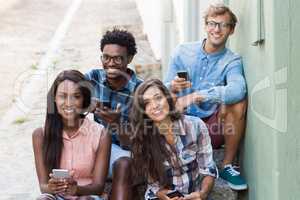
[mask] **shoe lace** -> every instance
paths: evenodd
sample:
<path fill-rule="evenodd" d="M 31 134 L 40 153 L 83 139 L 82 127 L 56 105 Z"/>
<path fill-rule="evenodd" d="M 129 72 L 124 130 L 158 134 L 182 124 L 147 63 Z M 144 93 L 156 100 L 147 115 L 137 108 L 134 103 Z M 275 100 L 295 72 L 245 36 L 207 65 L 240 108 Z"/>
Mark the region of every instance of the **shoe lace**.
<path fill-rule="evenodd" d="M 240 172 L 236 171 L 232 166 L 229 166 L 227 171 L 233 176 L 237 176 L 240 175 Z"/>

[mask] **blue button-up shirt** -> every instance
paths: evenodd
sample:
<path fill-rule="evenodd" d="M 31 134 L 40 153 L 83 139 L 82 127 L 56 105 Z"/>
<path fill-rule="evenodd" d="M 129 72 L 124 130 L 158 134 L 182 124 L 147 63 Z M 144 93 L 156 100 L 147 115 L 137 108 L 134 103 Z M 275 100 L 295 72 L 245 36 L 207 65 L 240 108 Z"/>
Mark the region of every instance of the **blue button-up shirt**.
<path fill-rule="evenodd" d="M 131 107 L 133 93 L 139 84 L 143 82 L 140 80 L 132 70 L 128 69 L 132 75 L 125 86 L 118 90 L 114 90 L 109 87 L 106 77 L 106 73 L 104 69 L 94 69 L 85 74 L 86 78 L 91 81 L 94 87 L 94 92 L 93 97 L 97 99 L 102 102 L 108 102 L 112 110 L 116 109 L 118 103 L 122 104 L 121 105 L 121 112 L 120 123 L 128 123 L 129 117 L 129 111 Z M 106 124 L 101 118 L 97 118 L 95 115 L 95 121 L 102 123 L 106 128 L 108 124 Z M 116 137 L 114 132 L 113 139 L 113 143 L 119 144 L 119 142 Z"/>
<path fill-rule="evenodd" d="M 203 42 L 197 42 L 182 44 L 177 47 L 171 59 L 167 75 L 164 83 L 169 87 L 171 82 L 177 74 L 177 71 L 182 71 L 184 70 L 188 72 L 192 87 L 184 90 L 177 95 L 180 96 L 186 95 L 192 92 L 197 92 L 203 96 L 204 96 L 204 101 L 200 104 L 193 104 L 187 108 L 186 114 L 201 117 L 207 117 L 214 113 L 219 104 L 233 104 L 238 102 L 245 98 L 246 92 L 246 84 L 243 72 L 242 60 L 240 56 L 225 48 L 219 52 L 208 54 L 203 49 L 204 39 Z"/>

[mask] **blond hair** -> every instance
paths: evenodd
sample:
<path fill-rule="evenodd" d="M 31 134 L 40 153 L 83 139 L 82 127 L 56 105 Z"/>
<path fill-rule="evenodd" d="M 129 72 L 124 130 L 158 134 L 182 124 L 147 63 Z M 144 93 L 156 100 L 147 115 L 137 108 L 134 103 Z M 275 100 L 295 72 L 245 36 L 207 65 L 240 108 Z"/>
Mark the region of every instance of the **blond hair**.
<path fill-rule="evenodd" d="M 213 17 L 226 14 L 227 13 L 228 13 L 231 19 L 230 22 L 233 28 L 234 28 L 237 22 L 237 18 L 235 14 L 230 10 L 230 8 L 221 3 L 216 3 L 218 4 L 211 4 L 206 11 L 204 15 L 204 19 L 206 23 L 208 18 L 209 17 Z"/>

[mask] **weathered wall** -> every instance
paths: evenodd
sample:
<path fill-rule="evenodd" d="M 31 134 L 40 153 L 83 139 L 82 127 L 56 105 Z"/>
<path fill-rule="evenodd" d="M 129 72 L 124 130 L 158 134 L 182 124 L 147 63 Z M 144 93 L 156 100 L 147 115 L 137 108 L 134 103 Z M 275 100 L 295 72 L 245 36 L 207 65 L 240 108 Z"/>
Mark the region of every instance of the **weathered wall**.
<path fill-rule="evenodd" d="M 296 15 L 296 10 L 300 8 L 299 1 L 293 0 L 288 1 L 272 0 L 259 1 L 235 0 L 229 0 L 229 4 L 238 15 L 240 22 L 235 34 L 231 40 L 230 47 L 232 48 L 243 56 L 245 73 L 247 79 L 249 95 L 249 104 L 247 126 L 247 130 L 243 154 L 244 169 L 249 186 L 248 199 L 262 200 L 269 199 L 299 199 L 300 195 L 299 191 L 300 177 L 297 172 L 299 168 L 300 150 L 300 140 L 299 129 L 296 125 L 299 120 L 299 80 L 297 76 L 299 69 L 298 65 L 300 58 L 297 54 L 299 51 L 299 25 L 299 15 Z M 259 37 L 259 31 L 265 39 L 263 44 L 255 46 L 252 45 Z M 261 15 L 259 15 L 259 2 L 263 2 Z M 261 27 L 259 21 L 259 17 L 261 17 Z"/>

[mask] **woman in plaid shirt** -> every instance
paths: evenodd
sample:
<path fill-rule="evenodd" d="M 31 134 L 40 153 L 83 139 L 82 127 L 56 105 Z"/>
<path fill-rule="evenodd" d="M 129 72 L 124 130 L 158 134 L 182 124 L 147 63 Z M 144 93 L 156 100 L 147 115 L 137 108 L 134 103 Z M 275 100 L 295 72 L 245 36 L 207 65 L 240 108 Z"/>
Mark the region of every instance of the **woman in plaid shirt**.
<path fill-rule="evenodd" d="M 134 128 L 132 143 L 132 147 L 133 167 L 135 178 L 139 179 L 142 177 L 147 179 L 148 183 L 147 189 L 145 195 L 145 199 L 180 200 L 186 199 L 197 200 L 205 200 L 214 185 L 214 180 L 217 175 L 217 169 L 213 160 L 211 143 L 206 126 L 200 119 L 190 116 L 185 116 L 176 111 L 174 103 L 170 93 L 160 80 L 156 79 L 151 79 L 141 84 L 136 91 L 131 116 L 131 121 Z M 173 190 L 177 190 L 185 196 L 170 198 L 166 194 Z"/>

